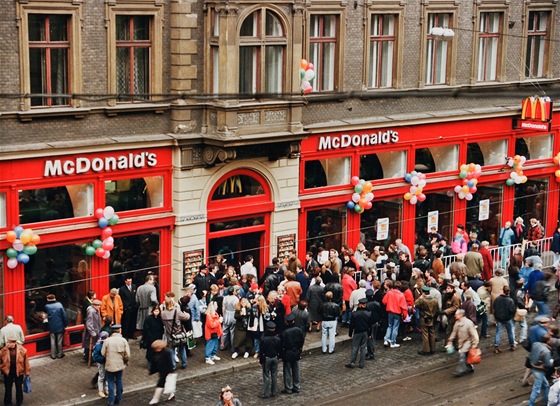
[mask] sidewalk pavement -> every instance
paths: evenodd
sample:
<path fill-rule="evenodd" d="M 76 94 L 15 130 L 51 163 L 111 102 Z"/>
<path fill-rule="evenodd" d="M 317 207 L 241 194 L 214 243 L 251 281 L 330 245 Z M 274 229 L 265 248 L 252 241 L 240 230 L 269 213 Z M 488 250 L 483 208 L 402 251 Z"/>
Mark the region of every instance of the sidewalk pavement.
<path fill-rule="evenodd" d="M 24 395 L 24 404 L 28 406 L 37 405 L 72 405 L 95 404 L 102 405 L 106 403 L 106 399 L 101 399 L 98 395 L 97 387 L 92 387 L 91 380 L 97 371 L 97 367 L 93 365 L 88 368 L 87 364 L 82 361 L 83 349 L 65 350 L 65 358 L 53 360 L 49 355 L 37 357 L 30 360 L 31 372 L 32 392 Z M 196 348 L 192 350 L 193 356 L 188 358 L 188 365 L 186 369 L 178 369 L 178 381 L 191 380 L 197 378 L 229 372 L 238 371 L 258 366 L 258 360 L 252 357 L 231 359 L 231 351 L 219 351 L 218 355 L 222 359 L 213 366 L 205 364 L 204 351 L 204 343 L 203 339 L 198 339 Z M 147 388 L 154 387 L 157 381 L 157 375 L 149 375 L 145 355 L 145 350 L 139 349 L 139 340 L 129 340 L 131 355 L 130 363 L 123 373 L 125 398 L 127 393 Z M 316 350 L 321 348 L 321 333 L 314 331 L 307 334 L 304 351 Z M 346 328 L 340 328 L 339 334 L 336 338 L 337 343 L 349 340 Z"/>

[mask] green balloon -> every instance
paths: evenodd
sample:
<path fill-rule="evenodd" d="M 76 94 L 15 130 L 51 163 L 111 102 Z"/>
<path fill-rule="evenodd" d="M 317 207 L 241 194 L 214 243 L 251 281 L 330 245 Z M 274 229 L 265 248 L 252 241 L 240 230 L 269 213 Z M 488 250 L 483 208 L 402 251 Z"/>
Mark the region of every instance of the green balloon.
<path fill-rule="evenodd" d="M 514 185 L 515 181 L 511 178 L 508 178 L 506 181 L 506 185 L 510 186 Z"/>
<path fill-rule="evenodd" d="M 102 247 L 103 244 L 101 240 L 97 239 L 95 239 L 92 243 L 93 248 L 96 249 Z"/>
<path fill-rule="evenodd" d="M 116 214 L 114 215 L 110 218 L 108 222 L 109 222 L 109 225 L 113 226 L 117 224 L 119 220 L 118 214 L 117 216 Z"/>
<path fill-rule="evenodd" d="M 13 248 L 9 248 L 6 250 L 6 254 L 8 258 L 16 258 L 18 254 L 18 251 Z"/>
<path fill-rule="evenodd" d="M 36 246 L 26 245 L 28 246 L 24 246 L 23 251 L 25 253 L 28 255 L 32 255 L 36 253 L 37 252 L 37 248 Z"/>
<path fill-rule="evenodd" d="M 85 250 L 86 255 L 93 256 L 95 254 L 96 250 L 93 246 L 87 246 Z"/>

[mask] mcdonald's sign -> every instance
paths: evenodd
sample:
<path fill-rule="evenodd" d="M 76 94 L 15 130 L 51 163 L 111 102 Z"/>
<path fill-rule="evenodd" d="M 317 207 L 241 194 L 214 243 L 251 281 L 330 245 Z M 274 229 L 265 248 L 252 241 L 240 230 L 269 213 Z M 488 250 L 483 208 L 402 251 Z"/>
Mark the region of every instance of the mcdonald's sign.
<path fill-rule="evenodd" d="M 513 128 L 518 129 L 524 129 L 542 131 L 551 131 L 551 125 L 552 113 L 553 105 L 552 100 L 548 97 L 530 96 L 522 101 L 521 118 L 513 118 Z"/>

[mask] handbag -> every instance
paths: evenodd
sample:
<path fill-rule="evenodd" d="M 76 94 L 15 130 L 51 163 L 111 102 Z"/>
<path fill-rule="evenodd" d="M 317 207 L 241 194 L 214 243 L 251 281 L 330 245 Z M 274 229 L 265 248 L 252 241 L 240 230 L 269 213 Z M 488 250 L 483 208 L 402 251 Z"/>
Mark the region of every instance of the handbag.
<path fill-rule="evenodd" d="M 527 311 L 528 310 L 524 309 L 517 308 L 515 312 L 514 319 L 514 321 L 519 322 L 523 321 L 527 313 Z"/>
<path fill-rule="evenodd" d="M 179 346 L 187 344 L 188 341 L 187 334 L 184 330 L 181 324 L 179 329 L 175 328 L 176 322 L 176 316 L 177 310 L 175 309 L 173 321 L 172 333 L 170 334 L 171 338 L 171 343 L 170 343 L 172 347 L 179 347 Z"/>
<path fill-rule="evenodd" d="M 30 376 L 25 376 L 24 380 L 23 381 L 23 392 L 28 394 L 31 393 L 32 389 L 31 388 L 31 383 Z"/>
<path fill-rule="evenodd" d="M 482 351 L 478 348 L 472 348 L 468 351 L 467 362 L 469 364 L 476 364 L 480 363 Z"/>
<path fill-rule="evenodd" d="M 484 302 L 481 302 L 480 304 L 476 306 L 476 311 L 477 315 L 481 316 L 487 313 L 486 308 L 486 306 Z"/>
<path fill-rule="evenodd" d="M 259 319 L 255 316 L 252 320 L 252 325 L 250 322 L 247 327 L 247 331 L 253 332 L 257 332 L 258 330 Z"/>
<path fill-rule="evenodd" d="M 202 322 L 200 321 L 194 321 L 192 322 L 193 330 L 194 339 L 202 337 L 203 334 L 202 329 Z"/>
<path fill-rule="evenodd" d="M 177 373 L 169 373 L 166 377 L 163 393 L 167 395 L 168 394 L 174 394 L 176 390 L 177 377 Z"/>

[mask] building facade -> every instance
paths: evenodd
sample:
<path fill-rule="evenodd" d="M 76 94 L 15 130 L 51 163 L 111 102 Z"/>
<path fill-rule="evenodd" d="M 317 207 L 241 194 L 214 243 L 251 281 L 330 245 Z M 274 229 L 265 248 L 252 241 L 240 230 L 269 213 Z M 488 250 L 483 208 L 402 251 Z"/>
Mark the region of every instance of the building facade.
<path fill-rule="evenodd" d="M 72 341 L 78 343 L 81 326 L 81 306 L 88 289 L 100 296 L 122 283 L 122 275 L 131 274 L 139 285 L 149 270 L 158 273 L 160 292 L 182 290 L 199 264 L 222 254 L 235 264 L 251 254 L 260 273 L 273 257 L 283 257 L 296 248 L 302 261 L 306 250 L 327 247 L 388 244 L 400 236 L 408 246 L 421 242 L 430 219 L 447 238 L 459 223 L 475 228 L 494 245 L 502 222 L 519 216 L 539 218 L 550 235 L 558 221 L 559 194 L 554 157 L 560 150 L 557 113 L 553 111 L 543 132 L 532 127 L 513 128 L 522 115 L 522 101 L 535 94 L 555 100 L 558 95 L 558 1 L 457 0 L 249 1 L 115 0 L 88 2 L 81 0 L 17 0 L 1 8 L 3 30 L 0 45 L 0 190 L 1 314 L 13 314 L 24 328 L 31 353 L 41 353 L 49 347 L 40 317 L 45 293 L 55 293 L 71 316 Z M 42 238 L 29 262 L 8 268 L 8 233 L 18 226 L 31 229 Z M 84 251 L 103 232 L 95 211 L 111 206 L 120 218 L 111 228 L 114 247 L 107 259 Z M 374 196 L 370 208 L 361 214 L 347 207 L 354 191 L 352 176 L 371 182 Z M 461 184 L 460 168 L 471 163 L 480 167 L 475 191 L 469 201 L 454 191 Z M 414 170 L 426 176 L 422 201 L 412 204 L 404 198 L 412 186 L 403 179 Z M 524 183 L 505 184 L 513 170 L 505 158 L 522 156 Z M 379 218 L 386 224 L 386 238 L 378 234 Z"/>

